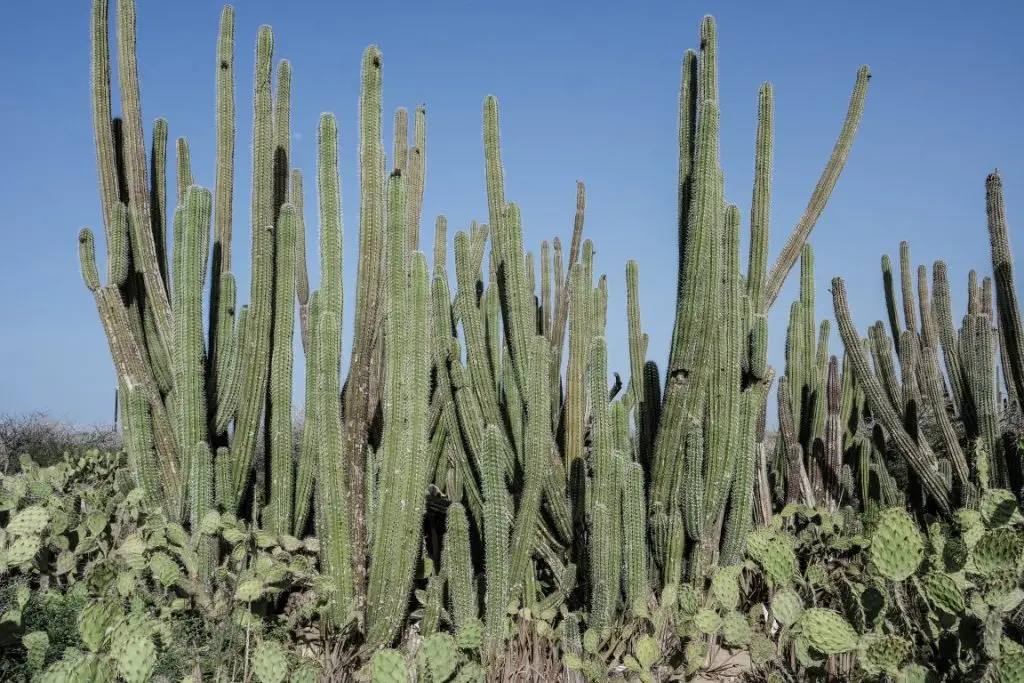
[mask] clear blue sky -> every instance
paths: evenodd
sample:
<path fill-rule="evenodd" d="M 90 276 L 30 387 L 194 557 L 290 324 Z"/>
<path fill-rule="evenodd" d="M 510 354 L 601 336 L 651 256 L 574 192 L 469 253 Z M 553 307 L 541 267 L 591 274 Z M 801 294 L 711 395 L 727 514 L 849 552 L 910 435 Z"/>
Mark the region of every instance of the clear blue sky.
<path fill-rule="evenodd" d="M 664 365 L 674 309 L 677 96 L 681 54 L 696 45 L 700 17 L 713 12 L 719 24 L 723 146 L 727 198 L 749 209 L 758 85 L 768 79 L 775 85 L 775 172 L 772 223 L 772 259 L 802 211 L 841 126 L 857 67 L 869 63 L 873 74 L 863 124 L 844 175 L 812 238 L 817 257 L 819 318 L 832 312 L 826 284 L 834 274 L 846 278 L 856 322 L 861 329 L 883 315 L 878 259 L 910 239 L 915 265 L 945 258 L 950 264 L 956 316 L 963 311 L 968 268 L 990 271 L 984 215 L 984 178 L 993 167 L 1003 172 L 1015 252 L 1023 255 L 1024 183 L 1024 49 L 1019 41 L 1024 9 L 1019 3 L 889 3 L 641 2 L 391 3 L 279 2 L 238 2 L 236 34 L 238 126 L 235 246 L 241 290 L 247 293 L 252 54 L 258 25 L 274 26 L 277 56 L 293 62 L 294 162 L 312 178 L 318 114 L 330 110 L 339 117 L 346 246 L 346 333 L 350 333 L 358 208 L 356 116 L 361 52 L 371 42 L 383 48 L 387 145 L 395 106 L 428 106 L 428 168 L 423 232 L 429 241 L 435 214 L 446 213 L 453 232 L 486 215 L 480 125 L 483 96 L 495 93 L 501 104 L 508 198 L 521 203 L 527 245 L 570 234 L 577 178 L 588 184 L 587 234 L 596 244 L 598 271 L 609 273 L 610 366 L 626 374 L 624 263 L 629 256 L 640 262 L 644 328 L 651 336 L 650 356 Z M 0 254 L 0 413 L 38 411 L 81 423 L 110 420 L 114 374 L 97 313 L 79 275 L 75 234 L 84 225 L 101 225 L 89 98 L 89 2 L 82 0 L 45 13 L 30 3 L 7 3 L 0 11 L 0 52 L 7 103 L 0 111 L 5 170 L 0 196 L 4 226 Z M 198 183 L 212 185 L 214 59 L 220 3 L 207 1 L 139 2 L 139 53 L 145 121 L 167 117 L 172 135 L 189 138 Z M 791 278 L 772 315 L 771 361 L 781 370 L 784 326 L 796 283 Z M 307 225 L 316 282 L 314 183 L 308 180 Z"/>

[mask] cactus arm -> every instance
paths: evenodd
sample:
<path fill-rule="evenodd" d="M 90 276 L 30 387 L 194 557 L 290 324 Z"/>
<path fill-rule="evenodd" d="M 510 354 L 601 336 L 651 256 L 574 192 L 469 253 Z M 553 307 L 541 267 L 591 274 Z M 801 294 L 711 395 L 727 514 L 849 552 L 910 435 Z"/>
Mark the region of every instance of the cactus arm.
<path fill-rule="evenodd" d="M 252 209 L 252 251 L 250 311 L 243 355 L 245 362 L 231 452 L 233 460 L 233 497 L 241 504 L 251 476 L 256 444 L 268 383 L 272 316 L 273 254 L 274 240 L 271 190 L 273 186 L 273 136 L 271 79 L 272 71 L 273 36 L 269 27 L 263 26 L 258 33 L 254 74 L 253 178 Z"/>
<path fill-rule="evenodd" d="M 344 460 L 344 444 L 341 432 L 338 355 L 341 346 L 340 333 L 341 322 L 336 313 L 328 308 L 326 295 L 323 300 L 324 307 L 316 324 L 318 338 L 316 431 L 319 475 L 316 488 L 316 513 L 317 533 L 320 543 L 320 560 L 323 571 L 334 589 L 329 606 L 329 619 L 336 628 L 342 626 L 349 613 L 355 590 L 351 557 L 349 517 L 345 508 L 346 469 L 340 465 Z"/>
<path fill-rule="evenodd" d="M 425 183 L 426 161 L 426 115 L 425 106 L 421 105 L 415 109 L 413 127 L 413 146 L 408 150 L 406 224 L 406 252 L 407 260 L 411 259 L 413 253 L 420 250 L 420 236 L 421 220 Z"/>
<path fill-rule="evenodd" d="M 806 241 L 821 215 L 845 165 L 852 147 L 863 112 L 870 78 L 870 71 L 866 65 L 859 67 L 845 120 L 831 156 L 813 192 L 805 210 L 786 242 L 779 256 L 768 275 L 765 292 L 766 308 L 770 308 L 779 295 L 787 275 L 796 261 L 802 246 Z"/>
<path fill-rule="evenodd" d="M 383 352 L 379 330 L 383 328 L 383 278 L 385 234 L 384 152 L 382 140 L 382 58 L 380 50 L 372 45 L 363 53 L 359 119 L 360 200 L 359 231 L 359 256 L 357 270 L 353 341 L 345 392 L 345 438 L 350 467 L 361 467 L 367 456 L 367 441 L 369 425 L 377 406 L 376 376 L 381 365 L 374 360 Z M 364 548 L 367 540 L 360 538 L 356 586 L 359 596 L 364 594 L 366 584 Z M 357 496 L 363 496 L 366 487 L 362 485 Z M 354 533 L 362 534 L 358 527 Z"/>
<path fill-rule="evenodd" d="M 932 309 L 937 328 L 937 334 L 941 347 L 955 411 L 962 416 L 969 414 L 969 407 L 965 402 L 964 372 L 962 359 L 953 324 L 946 264 L 937 260 L 933 265 L 933 290 Z"/>
<path fill-rule="evenodd" d="M 174 335 L 172 358 L 178 427 L 178 442 L 183 449 L 183 481 L 192 483 L 191 458 L 198 443 L 207 442 L 207 399 L 204 383 L 203 309 L 202 302 L 209 244 L 212 197 L 209 190 L 191 185 L 185 197 L 185 221 L 182 237 L 175 246 L 181 251 L 173 257 L 182 269 L 175 274 L 174 283 L 175 294 Z"/>
<path fill-rule="evenodd" d="M 442 567 L 448 578 L 448 590 L 452 616 L 456 630 L 460 630 L 478 618 L 477 598 L 469 535 L 469 524 L 465 509 L 461 504 L 455 503 L 449 507 L 447 515 L 447 527 L 443 549 Z"/>
<path fill-rule="evenodd" d="M 269 519 L 264 519 L 264 524 L 277 533 L 289 533 L 292 529 L 295 479 L 292 430 L 292 388 L 294 335 L 296 248 L 297 213 L 293 204 L 285 204 L 282 208 L 278 227 L 276 248 L 273 341 L 267 409 L 270 439 L 268 446 L 270 453 Z"/>
<path fill-rule="evenodd" d="M 832 283 L 834 310 L 841 337 L 851 360 L 851 365 L 859 384 L 864 390 L 868 403 L 893 440 L 895 450 L 911 466 L 925 490 L 942 512 L 948 513 L 951 505 L 950 492 L 938 471 L 934 461 L 930 460 L 922 448 L 912 440 L 903 428 L 901 418 L 892 405 L 870 368 L 852 321 L 846 299 L 844 282 L 839 278 L 833 278 Z"/>
<path fill-rule="evenodd" d="M 1013 386 L 1007 388 L 1013 393 L 1018 405 L 1024 405 L 1024 324 L 1021 320 L 1020 308 L 1014 282 L 1013 264 L 1008 231 L 1001 176 L 996 172 L 989 175 L 986 180 L 986 211 L 992 258 L 995 294 L 1001 338 L 1007 350 L 1005 355 L 1009 361 L 1009 375 Z"/>
<path fill-rule="evenodd" d="M 532 346 L 531 351 L 529 384 L 525 393 L 527 401 L 526 432 L 523 467 L 524 482 L 513 530 L 511 544 L 511 586 L 517 590 L 526 579 L 526 573 L 532 570 L 531 560 L 535 535 L 541 520 L 540 512 L 550 454 L 550 398 L 547 392 L 550 356 L 550 346 L 542 336 L 531 337 Z"/>
<path fill-rule="evenodd" d="M 320 351 L 317 327 L 320 313 L 321 291 L 311 293 L 308 310 L 311 324 L 309 328 L 310 340 L 305 359 L 306 377 L 304 419 L 300 445 L 300 451 L 295 483 L 294 516 L 293 535 L 298 537 L 303 534 L 308 524 L 314 488 L 314 480 L 318 471 L 319 447 L 317 423 L 319 407 L 318 400 L 317 376 Z"/>

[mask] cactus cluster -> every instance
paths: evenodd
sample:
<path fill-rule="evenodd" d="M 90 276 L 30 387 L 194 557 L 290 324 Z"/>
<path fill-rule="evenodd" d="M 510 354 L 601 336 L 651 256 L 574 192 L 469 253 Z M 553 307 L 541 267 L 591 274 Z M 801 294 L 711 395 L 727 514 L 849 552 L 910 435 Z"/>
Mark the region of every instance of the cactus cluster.
<path fill-rule="evenodd" d="M 135 45 L 136 2 L 116 0 L 115 41 L 108 37 L 110 0 L 92 0 L 92 93 L 106 266 L 101 278 L 93 231 L 79 232 L 80 270 L 99 312 L 124 400 L 125 457 L 96 454 L 2 481 L 0 567 L 89 597 L 77 620 L 80 644 L 55 659 L 46 630 L 21 634 L 27 663 L 46 680 L 149 680 L 174 641 L 169 622 L 196 612 L 243 639 L 244 675 L 263 683 L 311 681 L 332 665 L 379 683 L 492 681 L 518 657 L 549 651 L 570 681 L 652 681 L 691 674 L 712 662 L 719 648 L 748 650 L 754 668 L 914 678 L 922 661 L 1014 680 L 1020 666 L 1022 457 L 1004 418 L 1024 406 L 1024 332 L 1015 291 L 1000 178 L 989 177 L 987 204 L 994 276 L 970 276 L 968 315 L 954 328 L 945 263 L 913 273 L 908 244 L 900 244 L 898 287 L 889 256 L 881 261 L 888 324 L 879 320 L 863 339 L 851 319 L 842 279 L 831 283 L 842 357 L 830 354 L 830 321 L 815 319 L 814 253 L 808 241 L 849 155 L 865 105 L 870 71 L 858 69 L 845 123 L 806 209 L 774 262 L 769 260 L 774 115 L 772 85 L 759 89 L 750 218 L 726 198 L 721 146 L 717 27 L 711 16 L 701 22 L 698 49 L 683 54 L 679 103 L 676 310 L 666 366 L 651 360 L 641 319 L 639 262 L 625 263 L 628 382 L 609 366 L 609 279 L 596 270 L 594 243 L 585 237 L 586 191 L 580 182 L 567 250 L 558 236 L 529 251 L 520 206 L 506 197 L 498 101 L 487 96 L 482 111 L 487 220 L 454 232 L 451 270 L 447 219 L 436 217 L 430 264 L 421 239 L 426 175 L 426 111 L 397 109 L 390 150 L 384 145 L 383 54 L 373 45 L 363 53 L 358 117 L 359 203 L 353 330 L 346 335 L 338 123 L 331 113 L 319 117 L 316 167 L 320 285 L 310 284 L 303 174 L 290 163 L 292 66 L 275 60 L 273 31 L 264 25 L 256 35 L 253 85 L 251 289 L 245 305 L 234 277 L 235 13 L 224 8 L 216 52 L 216 148 L 212 190 L 202 185 L 185 138 L 176 139 L 175 196 L 168 198 L 169 123 L 157 118 L 146 146 Z M 777 381 L 779 437 L 770 443 L 764 422 L 777 371 L 768 365 L 768 314 L 799 260 L 799 297 L 790 306 L 783 371 Z M 293 437 L 293 377 L 305 373 L 302 433 Z M 120 115 L 112 105 L 115 49 Z M 217 681 L 237 675 L 206 661 Z M 916 655 L 931 638 L 941 652 Z M 86 484 L 102 481 L 105 501 Z M 750 253 L 741 258 L 745 222 Z M 320 645 L 298 639 L 312 629 Z"/>

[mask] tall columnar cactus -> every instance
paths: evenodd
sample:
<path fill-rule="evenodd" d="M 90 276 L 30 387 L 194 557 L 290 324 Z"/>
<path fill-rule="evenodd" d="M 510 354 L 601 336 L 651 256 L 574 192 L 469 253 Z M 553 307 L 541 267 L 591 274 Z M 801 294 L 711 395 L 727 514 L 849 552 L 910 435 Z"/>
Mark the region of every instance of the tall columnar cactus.
<path fill-rule="evenodd" d="M 716 26 L 709 16 L 701 25 L 701 50 L 684 56 L 680 104 L 679 223 L 680 260 L 676 317 L 666 377 L 646 355 L 650 342 L 640 322 L 638 263 L 626 265 L 630 380 L 609 385 L 606 333 L 610 282 L 599 270 L 593 242 L 583 239 L 585 188 L 577 183 L 576 214 L 567 251 L 558 237 L 528 252 L 520 208 L 506 198 L 497 100 L 487 97 L 482 110 L 488 221 L 454 234 L 454 292 L 448 278 L 446 219 L 437 217 L 432 277 L 420 245 L 425 173 L 426 111 L 398 109 L 389 175 L 382 137 L 382 55 L 375 46 L 363 53 L 359 125 L 360 216 L 351 357 L 343 377 L 343 258 L 337 123 L 329 113 L 320 118 L 316 175 L 321 283 L 309 291 L 302 173 L 290 167 L 291 66 L 280 60 L 274 76 L 273 33 L 263 26 L 257 35 L 254 83 L 251 290 L 244 305 L 231 269 L 234 177 L 234 13 L 225 8 L 217 50 L 216 176 L 213 192 L 202 188 L 184 139 L 177 143 L 178 204 L 167 224 L 167 123 L 156 122 L 148 167 L 142 142 L 132 0 L 117 0 L 122 120 L 111 120 L 107 1 L 94 3 L 94 110 L 108 264 L 104 283 L 99 276 L 92 232 L 79 234 L 83 277 L 96 299 L 124 395 L 130 462 L 146 497 L 194 530 L 213 509 L 242 516 L 279 534 L 302 536 L 314 528 L 329 596 L 325 626 L 359 626 L 367 652 L 391 645 L 404 626 L 413 589 L 425 589 L 424 634 L 441 627 L 444 587 L 458 631 L 485 624 L 486 656 L 500 654 L 509 633 L 509 610 L 520 607 L 542 616 L 581 599 L 598 633 L 614 623 L 624 595 L 634 616 L 646 616 L 650 591 L 706 576 L 713 563 L 739 563 L 756 508 L 764 519 L 764 407 L 774 373 L 767 363 L 767 315 L 842 169 L 861 114 L 869 74 L 860 70 L 841 138 L 805 212 L 774 267 L 768 263 L 772 146 L 772 90 L 766 83 L 759 92 L 749 259 L 742 273 L 740 211 L 726 202 L 720 160 Z M 788 441 L 822 449 L 830 473 L 863 398 L 838 399 L 837 361 L 827 356 L 827 327 L 815 329 L 812 294 L 804 283 L 791 334 L 801 350 L 786 374 L 821 395 L 828 377 L 829 405 L 786 402 L 811 427 Z M 298 363 L 306 373 L 305 416 L 297 463 L 292 459 L 292 378 Z M 218 560 L 211 539 L 204 538 L 199 570 L 206 579 Z M 304 359 L 292 357 L 296 305 Z M 965 341 L 953 338 L 959 348 L 981 349 L 983 331 Z M 967 353 L 958 359 L 967 388 L 966 369 L 983 360 Z M 483 573 L 485 594 L 478 612 L 475 577 Z M 810 282 L 810 249 L 802 261 L 801 280 Z M 914 362 L 921 369 L 933 357 L 923 352 Z M 447 527 L 442 534 L 437 526 L 447 505 Z"/>
<path fill-rule="evenodd" d="M 667 541 L 654 544 L 659 565 L 677 567 L 680 559 L 668 557 L 668 530 L 676 508 L 681 506 L 688 535 L 699 542 L 705 560 L 695 565 L 698 574 L 719 550 L 730 563 L 738 560 L 752 515 L 750 509 L 756 475 L 756 431 L 772 375 L 766 363 L 766 316 L 826 202 L 844 164 L 862 114 L 869 74 L 865 66 L 859 71 L 845 124 L 832 156 L 806 210 L 774 266 L 767 268 L 772 142 L 772 92 L 767 83 L 760 92 L 749 259 L 744 287 L 736 253 L 738 212 L 728 207 L 722 194 L 723 175 L 718 162 L 719 130 L 715 24 L 709 16 L 701 26 L 701 53 L 688 52 L 684 57 L 680 103 L 679 219 L 680 264 L 677 293 L 677 310 L 665 387 L 650 456 L 650 519 L 652 536 Z M 812 345 L 807 351 L 810 365 L 824 365 L 828 358 Z M 702 427 L 706 411 L 717 417 L 709 430 Z M 723 346 L 708 344 L 711 338 L 727 340 Z M 810 338 L 816 336 L 811 321 Z M 819 421 L 824 430 L 824 410 Z M 665 574 L 671 581 L 674 570 Z"/>

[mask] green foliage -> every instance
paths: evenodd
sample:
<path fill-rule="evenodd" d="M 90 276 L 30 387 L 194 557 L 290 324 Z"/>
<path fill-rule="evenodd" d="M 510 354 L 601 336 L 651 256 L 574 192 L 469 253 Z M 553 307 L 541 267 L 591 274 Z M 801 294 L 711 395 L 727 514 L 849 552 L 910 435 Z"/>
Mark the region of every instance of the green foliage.
<path fill-rule="evenodd" d="M 243 680 L 296 683 L 343 672 L 377 683 L 494 681 L 523 661 L 563 668 L 572 681 L 676 681 L 715 664 L 721 650 L 748 650 L 754 676 L 788 680 L 918 680 L 943 671 L 949 680 L 1019 680 L 1024 606 L 1024 523 L 1018 494 L 1024 471 L 1010 414 L 1024 402 L 1024 354 L 1000 178 L 989 176 L 987 203 L 994 278 L 979 285 L 974 275 L 962 328 L 953 328 L 945 266 L 936 263 L 931 301 L 921 269 L 915 302 L 909 245 L 900 244 L 899 282 L 887 255 L 882 268 L 888 318 L 861 336 L 851 320 L 841 279 L 831 290 L 845 356 L 829 357 L 829 322 L 817 323 L 811 233 L 845 164 L 862 115 L 870 72 L 859 69 L 842 131 L 810 202 L 773 265 L 768 262 L 774 123 L 772 86 L 759 90 L 748 263 L 741 260 L 742 215 L 724 194 L 717 23 L 702 19 L 698 49 L 685 52 L 680 86 L 676 306 L 665 376 L 647 356 L 635 260 L 625 266 L 630 381 L 609 386 L 608 283 L 583 232 L 586 190 L 579 184 L 570 247 L 544 241 L 537 261 L 524 243 L 524 213 L 506 194 L 498 101 L 488 96 L 482 109 L 487 221 L 454 234 L 454 279 L 448 273 L 447 221 L 438 216 L 430 266 L 420 240 L 426 169 L 426 109 L 396 112 L 392 152 L 384 153 L 382 53 L 373 45 L 363 53 L 358 125 L 359 233 L 353 316 L 346 316 L 338 120 L 320 116 L 316 170 L 321 282 L 310 291 L 302 177 L 291 161 L 291 65 L 274 61 L 274 33 L 260 26 L 253 60 L 250 302 L 239 305 L 232 261 L 235 126 L 234 9 L 224 8 L 217 51 L 214 189 L 201 187 L 185 139 L 177 140 L 177 206 L 168 222 L 168 123 L 159 120 L 145 149 L 133 0 L 93 1 L 92 92 L 106 263 L 101 273 L 91 229 L 78 233 L 81 272 L 107 335 L 121 393 L 125 452 L 75 452 L 45 468 L 23 458 L 19 474 L 0 479 L 0 627 L 10 680 Z M 790 309 L 775 445 L 766 437 L 765 408 L 776 371 L 768 365 L 769 311 L 799 259 L 800 294 Z M 305 422 L 296 440 L 291 417 L 295 365 L 305 373 Z M 296 304 L 304 362 L 292 357 Z M 112 85 L 116 75 L 122 117 L 113 119 Z"/>

